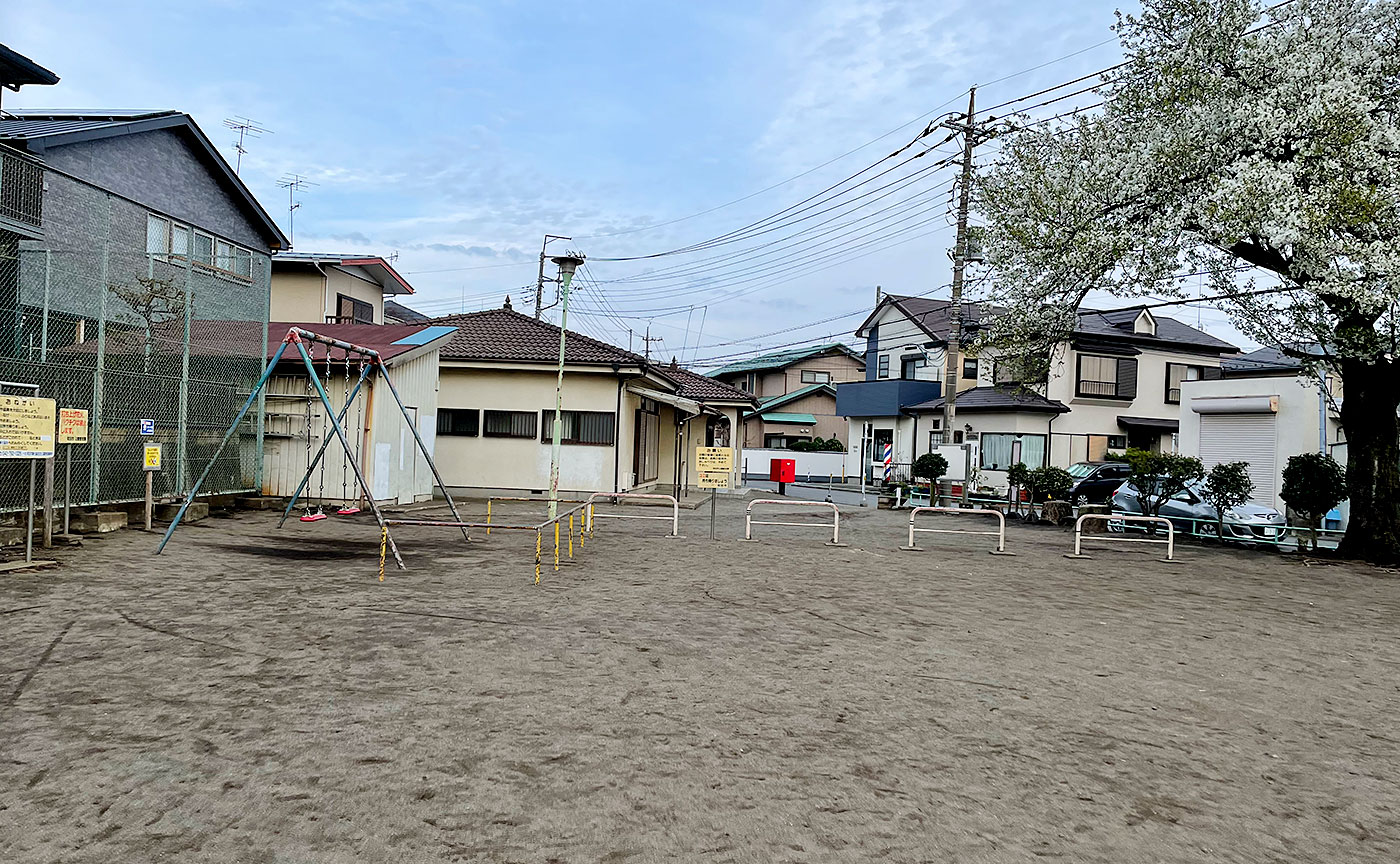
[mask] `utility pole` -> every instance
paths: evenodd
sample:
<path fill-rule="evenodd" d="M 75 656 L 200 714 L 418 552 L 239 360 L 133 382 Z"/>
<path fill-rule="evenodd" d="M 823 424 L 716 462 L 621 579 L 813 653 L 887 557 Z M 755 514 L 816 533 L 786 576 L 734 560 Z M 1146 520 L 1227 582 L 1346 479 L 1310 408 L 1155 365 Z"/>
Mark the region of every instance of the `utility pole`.
<path fill-rule="evenodd" d="M 552 259 L 559 269 L 561 313 L 559 351 L 556 390 L 556 403 L 552 431 L 550 483 L 550 495 L 548 507 L 548 515 L 551 520 L 557 516 L 562 428 L 562 388 L 564 375 L 569 289 L 572 278 L 578 266 L 584 262 L 583 256 L 566 254 Z"/>
<path fill-rule="evenodd" d="M 559 235 L 545 234 L 539 257 L 539 266 L 535 297 L 535 310 L 534 315 L 535 319 L 539 319 L 544 308 L 542 304 L 543 286 L 545 282 L 544 269 L 547 254 L 546 250 L 549 243 L 553 240 L 571 240 L 572 238 Z"/>
<path fill-rule="evenodd" d="M 964 139 L 953 264 L 953 273 L 949 313 L 950 327 L 945 360 L 943 427 L 942 439 L 944 443 L 953 443 L 953 428 L 956 417 L 956 395 L 960 372 L 960 354 L 962 331 L 962 300 L 964 284 L 964 273 L 968 256 L 968 223 L 973 162 L 974 134 L 975 86 L 969 90 L 968 108 L 964 124 L 950 123 L 946 125 L 953 129 L 961 129 Z M 964 479 L 964 491 L 968 483 Z"/>
<path fill-rule="evenodd" d="M 649 320 L 645 335 L 642 340 L 644 343 L 644 359 L 650 360 L 650 346 L 652 342 L 659 342 L 663 341 L 662 337 L 650 337 L 650 329 L 651 323 Z"/>

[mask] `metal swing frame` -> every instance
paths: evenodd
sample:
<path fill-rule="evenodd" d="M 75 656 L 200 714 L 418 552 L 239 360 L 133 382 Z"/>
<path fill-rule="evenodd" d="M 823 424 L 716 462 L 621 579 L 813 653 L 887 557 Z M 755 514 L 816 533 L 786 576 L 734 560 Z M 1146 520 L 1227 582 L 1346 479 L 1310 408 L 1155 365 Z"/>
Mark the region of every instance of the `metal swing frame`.
<path fill-rule="evenodd" d="M 156 549 L 156 555 L 161 553 L 197 496 L 213 467 L 262 391 L 290 346 L 294 346 L 305 366 L 330 423 L 347 454 L 351 449 L 342 424 L 361 389 L 372 373 L 385 383 L 414 439 L 416 447 L 426 460 L 437 487 L 442 493 L 457 522 L 462 522 L 455 503 L 398 392 L 379 353 L 375 350 L 318 334 L 300 327 L 292 327 L 287 332 L 203 471 L 186 497 Z M 327 346 L 327 358 L 332 347 L 346 352 L 345 363 L 351 362 L 351 353 L 364 359 L 359 378 L 339 412 L 335 410 L 317 373 L 306 343 L 317 343 Z M 372 512 L 399 570 L 406 569 L 394 539 L 388 534 L 388 523 L 368 486 L 358 460 L 350 459 L 360 491 Z M 295 507 L 331 440 L 326 435 L 317 454 L 308 464 L 301 481 L 278 522 L 279 529 Z M 462 526 L 463 541 L 471 542 L 467 528 Z"/>

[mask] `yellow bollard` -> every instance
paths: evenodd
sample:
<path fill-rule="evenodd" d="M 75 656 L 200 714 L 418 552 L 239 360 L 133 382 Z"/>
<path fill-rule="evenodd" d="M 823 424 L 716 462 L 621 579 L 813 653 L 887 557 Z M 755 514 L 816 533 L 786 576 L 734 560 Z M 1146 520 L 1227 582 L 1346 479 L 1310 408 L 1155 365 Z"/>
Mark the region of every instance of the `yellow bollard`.
<path fill-rule="evenodd" d="M 541 567 L 541 553 L 542 539 L 541 532 L 537 530 L 535 556 L 535 584 L 538 585 L 540 581 Z"/>
<path fill-rule="evenodd" d="M 560 552 L 559 536 L 560 530 L 560 524 L 557 519 L 554 524 L 554 570 L 557 572 L 559 568 Z"/>
<path fill-rule="evenodd" d="M 491 529 L 490 527 L 492 511 L 491 499 L 489 497 L 487 501 L 486 518 L 487 527 L 486 530 L 486 535 L 490 537 Z"/>
<path fill-rule="evenodd" d="M 570 514 L 568 541 L 568 557 L 573 560 L 573 547 L 574 525 L 575 520 L 573 514 Z"/>

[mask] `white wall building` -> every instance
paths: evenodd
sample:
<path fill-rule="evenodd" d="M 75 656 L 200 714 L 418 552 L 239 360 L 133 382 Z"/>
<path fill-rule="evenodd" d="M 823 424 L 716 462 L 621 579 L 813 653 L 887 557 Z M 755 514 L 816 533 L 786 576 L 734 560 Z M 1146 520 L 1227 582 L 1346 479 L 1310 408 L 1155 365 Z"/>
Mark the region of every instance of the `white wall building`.
<path fill-rule="evenodd" d="M 1344 463 L 1345 452 L 1333 453 L 1345 444 L 1336 405 L 1340 386 L 1334 375 L 1328 377 L 1326 394 L 1320 380 L 1301 376 L 1300 364 L 1272 349 L 1263 349 L 1226 362 L 1224 379 L 1187 382 L 1181 389 L 1179 449 L 1182 453 L 1200 457 L 1208 468 L 1224 462 L 1247 461 L 1255 489 L 1252 501 L 1284 511 L 1285 505 L 1281 497 L 1282 472 L 1290 456 L 1311 452 L 1327 452 Z"/>
<path fill-rule="evenodd" d="M 1054 349 L 1047 381 L 1017 385 L 992 357 L 962 356 L 952 441 L 972 446 L 978 485 L 1004 488 L 1006 469 L 1017 461 L 1036 467 L 1102 459 L 1107 452 L 1136 447 L 1169 451 L 1178 430 L 1182 382 L 1220 377 L 1221 358 L 1238 353 L 1235 347 L 1183 323 L 1143 308 L 1081 312 L 1074 336 Z M 942 438 L 942 386 L 951 304 L 946 301 L 892 295 L 886 297 L 856 333 L 867 341 L 867 381 L 838 386 L 838 411 L 849 418 L 851 440 L 859 440 L 863 425 L 873 426 L 877 460 L 884 441 L 893 441 L 895 463 L 907 463 L 927 452 Z M 961 311 L 965 336 L 970 342 L 983 317 L 997 311 L 967 302 Z"/>

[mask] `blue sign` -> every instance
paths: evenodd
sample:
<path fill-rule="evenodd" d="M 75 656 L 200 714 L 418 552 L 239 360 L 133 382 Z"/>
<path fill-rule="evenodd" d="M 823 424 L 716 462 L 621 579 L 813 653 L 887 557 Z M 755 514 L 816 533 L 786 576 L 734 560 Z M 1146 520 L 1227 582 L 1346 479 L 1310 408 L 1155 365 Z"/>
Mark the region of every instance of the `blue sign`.
<path fill-rule="evenodd" d="M 139 419 L 139 430 L 141 435 L 154 435 L 155 431 L 154 419 Z"/>

